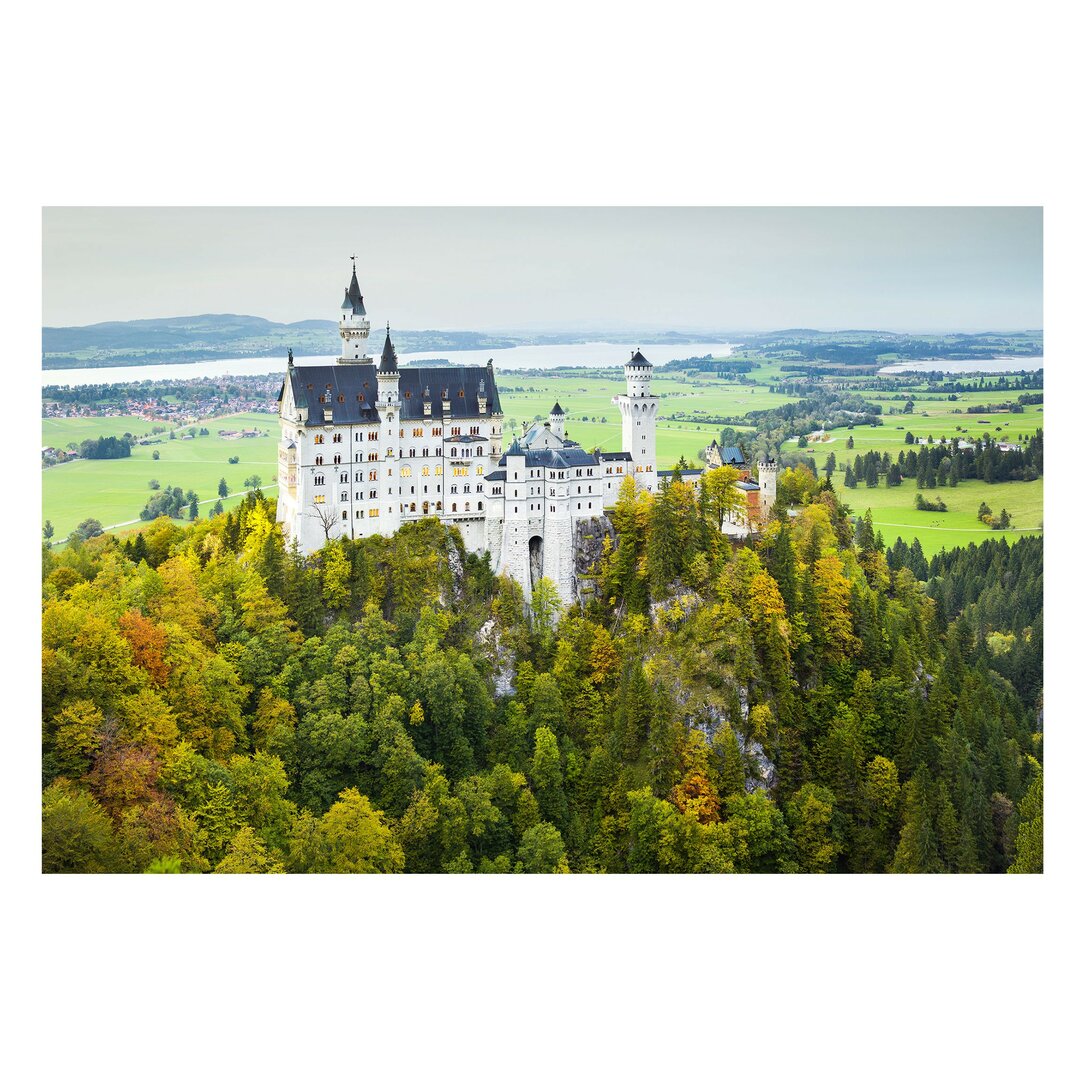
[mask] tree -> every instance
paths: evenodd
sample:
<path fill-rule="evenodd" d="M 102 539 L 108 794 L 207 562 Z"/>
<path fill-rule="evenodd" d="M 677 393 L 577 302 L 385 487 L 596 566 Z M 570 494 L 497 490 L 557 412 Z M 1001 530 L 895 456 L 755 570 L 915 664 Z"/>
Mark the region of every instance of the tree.
<path fill-rule="evenodd" d="M 152 453 L 152 459 L 157 462 L 160 458 L 160 451 L 155 449 Z"/>
<path fill-rule="evenodd" d="M 850 450 L 854 448 L 854 440 L 853 436 L 849 436 L 846 442 L 846 448 Z"/>
<path fill-rule="evenodd" d="M 198 496 L 193 494 L 188 503 L 188 519 L 193 521 L 198 517 L 199 511 Z"/>
<path fill-rule="evenodd" d="M 219 480 L 218 491 L 219 498 L 223 499 L 227 497 L 229 493 L 228 485 L 224 477 Z"/>
<path fill-rule="evenodd" d="M 110 820 L 96 800 L 90 795 L 77 789 L 67 781 L 54 782 L 42 795 L 42 873 L 105 873 L 121 870 L 119 850 Z"/>
<path fill-rule="evenodd" d="M 746 503 L 745 493 L 736 486 L 742 477 L 741 471 L 733 466 L 722 466 L 706 471 L 702 478 L 702 512 L 711 513 L 716 520 L 718 529 L 722 531 L 724 522 L 744 510 Z"/>
<path fill-rule="evenodd" d="M 266 846 L 257 836 L 251 826 L 243 826 L 230 841 L 227 853 L 218 863 L 214 870 L 216 874 L 285 873 L 284 866 L 278 859 L 268 853 Z"/>
<path fill-rule="evenodd" d="M 103 534 L 103 528 L 101 524 L 97 519 L 91 518 L 87 518 L 79 524 L 75 530 L 73 535 L 84 541 Z"/>
<path fill-rule="evenodd" d="M 405 861 L 403 850 L 385 823 L 383 812 L 373 808 L 368 798 L 353 788 L 346 788 L 319 822 L 316 829 L 317 849 L 314 871 L 329 873 L 392 873 L 403 871 Z"/>
<path fill-rule="evenodd" d="M 819 784 L 807 783 L 800 788 L 788 806 L 787 818 L 795 853 L 801 867 L 808 872 L 819 873 L 827 872 L 832 868 L 841 849 L 834 836 L 833 817 L 835 798 L 829 789 Z"/>
<path fill-rule="evenodd" d="M 1019 804 L 1020 823 L 1016 839 L 1016 855 L 1008 869 L 1008 873 L 1043 873 L 1043 779 L 1042 768 L 1036 760 L 1029 756 L 1027 760 L 1034 772 L 1034 776 L 1024 797 Z"/>
<path fill-rule="evenodd" d="M 250 489 L 257 489 L 261 487 L 261 477 L 257 474 L 253 474 L 243 480 L 243 487 Z"/>
<path fill-rule="evenodd" d="M 570 873 L 563 840 L 558 828 L 548 822 L 541 822 L 527 829 L 522 836 L 517 853 L 519 871 L 529 873 Z"/>
<path fill-rule="evenodd" d="M 43 536 L 46 541 L 50 541 L 54 534 L 54 528 L 50 520 L 46 519 L 44 523 L 43 532 Z"/>

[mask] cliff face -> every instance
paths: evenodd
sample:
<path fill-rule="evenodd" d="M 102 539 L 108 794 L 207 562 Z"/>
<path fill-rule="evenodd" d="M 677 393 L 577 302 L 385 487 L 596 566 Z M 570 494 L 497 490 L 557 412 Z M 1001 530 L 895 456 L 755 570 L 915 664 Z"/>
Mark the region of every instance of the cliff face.
<path fill-rule="evenodd" d="M 574 540 L 574 565 L 575 599 L 582 605 L 595 595 L 598 589 L 597 583 L 601 569 L 605 538 L 609 538 L 613 546 L 617 544 L 615 533 L 611 521 L 605 516 L 577 520 L 575 525 Z"/>

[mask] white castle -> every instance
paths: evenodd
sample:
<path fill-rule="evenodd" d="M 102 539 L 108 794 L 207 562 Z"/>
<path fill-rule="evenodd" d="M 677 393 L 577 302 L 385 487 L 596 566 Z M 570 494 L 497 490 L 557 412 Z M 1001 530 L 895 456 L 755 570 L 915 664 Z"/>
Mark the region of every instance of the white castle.
<path fill-rule="evenodd" d="M 366 352 L 370 326 L 353 263 L 353 274 L 340 311 L 341 355 L 334 364 L 295 365 L 291 352 L 279 399 L 280 429 L 277 515 L 288 543 L 295 539 L 302 554 L 313 553 L 334 538 L 393 534 L 404 522 L 431 516 L 458 528 L 468 551 L 490 552 L 493 570 L 511 574 L 522 586 L 527 604 L 540 577 L 551 579 L 565 604 L 576 596 L 575 537 L 579 525 L 600 517 L 615 504 L 621 484 L 630 475 L 643 488 L 655 491 L 657 398 L 651 392 L 652 364 L 637 350 L 624 367 L 627 392 L 612 399 L 622 414 L 622 451 L 590 453 L 565 435 L 564 411 L 556 402 L 546 423 L 533 426 L 503 451 L 503 418 L 492 360 L 485 366 L 398 367 L 389 327 L 378 365 Z"/>

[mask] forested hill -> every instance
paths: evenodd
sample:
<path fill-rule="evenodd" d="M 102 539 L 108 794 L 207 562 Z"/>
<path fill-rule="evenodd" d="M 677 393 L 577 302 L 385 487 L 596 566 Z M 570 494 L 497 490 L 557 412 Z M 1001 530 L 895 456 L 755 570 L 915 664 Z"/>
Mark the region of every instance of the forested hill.
<path fill-rule="evenodd" d="M 50 368 L 118 366 L 191 362 L 207 359 L 284 355 L 289 347 L 297 355 L 334 355 L 341 349 L 337 322 L 326 320 L 307 320 L 291 323 L 280 323 L 253 316 L 226 314 L 206 314 L 170 318 L 101 323 L 78 327 L 44 327 L 42 331 L 43 367 Z M 504 336 L 475 332 L 428 330 L 395 330 L 395 342 L 401 351 L 455 350 L 512 347 L 518 340 Z"/>
<path fill-rule="evenodd" d="M 826 480 L 803 487 L 793 519 L 782 513 L 753 546 L 734 549 L 717 526 L 731 507 L 731 487 L 711 480 L 702 497 L 676 479 L 652 497 L 625 486 L 612 517 L 618 537 L 596 569 L 596 599 L 556 620 L 552 591 L 540 587 L 533 621 L 526 620 L 518 587 L 463 550 L 459 536 L 433 519 L 405 525 L 394 537 L 333 542 L 308 561 L 285 549 L 271 502 L 255 492 L 230 513 L 181 528 L 162 518 L 125 543 L 108 534 L 43 554 L 43 867 L 45 871 L 324 872 L 1028 872 L 1042 869 L 1042 541 L 990 542 L 929 560 L 912 548 L 884 549 L 869 520 L 855 530 Z"/>

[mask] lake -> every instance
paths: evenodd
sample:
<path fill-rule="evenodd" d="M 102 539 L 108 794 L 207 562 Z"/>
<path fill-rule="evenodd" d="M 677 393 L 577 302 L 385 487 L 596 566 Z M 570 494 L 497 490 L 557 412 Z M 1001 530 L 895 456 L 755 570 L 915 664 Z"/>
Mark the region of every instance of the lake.
<path fill-rule="evenodd" d="M 594 368 L 617 366 L 627 362 L 635 350 L 625 345 L 600 342 L 570 345 L 529 345 L 497 350 L 401 353 L 398 360 L 403 364 L 415 360 L 447 359 L 458 365 L 483 365 L 492 357 L 497 372 L 536 368 L 551 368 L 563 366 Z M 238 375 L 284 373 L 288 361 L 283 357 L 244 358 L 201 361 L 185 364 L 166 364 L 137 366 L 42 370 L 42 385 L 67 385 L 71 386 Z M 730 356 L 734 346 L 731 342 L 684 345 L 644 345 L 641 352 L 657 366 L 674 360 L 710 354 L 717 358 Z M 295 358 L 298 367 L 333 362 L 337 356 L 306 356 Z"/>
<path fill-rule="evenodd" d="M 1042 370 L 1043 366 L 1043 357 L 1013 357 L 1003 356 L 984 359 L 958 360 L 914 360 L 890 365 L 880 369 L 880 373 L 889 374 L 905 372 L 925 372 L 936 371 L 948 374 L 999 374 L 1007 372 Z"/>

